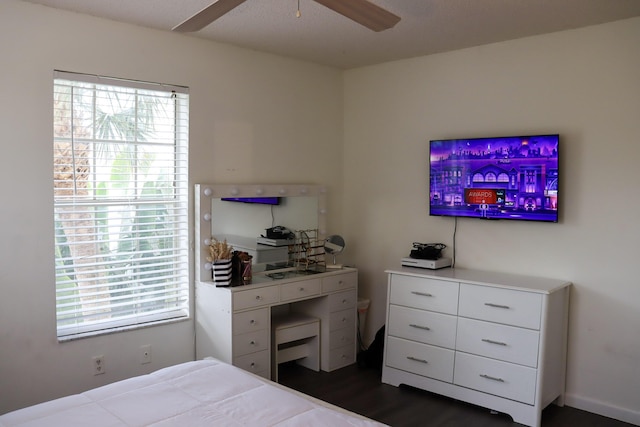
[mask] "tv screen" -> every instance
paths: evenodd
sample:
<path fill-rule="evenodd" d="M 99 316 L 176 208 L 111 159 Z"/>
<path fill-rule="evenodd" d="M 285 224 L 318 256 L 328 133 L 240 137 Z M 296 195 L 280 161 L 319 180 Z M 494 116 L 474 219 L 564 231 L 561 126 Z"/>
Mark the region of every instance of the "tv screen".
<path fill-rule="evenodd" d="M 535 135 L 485 138 L 434 140 L 430 141 L 429 162 L 430 166 L 429 203 L 431 216 L 444 216 L 558 222 L 559 135 Z"/>
<path fill-rule="evenodd" d="M 248 197 L 244 198 L 223 198 L 220 200 L 227 201 L 259 204 L 274 205 L 278 205 L 280 201 L 279 197 Z"/>

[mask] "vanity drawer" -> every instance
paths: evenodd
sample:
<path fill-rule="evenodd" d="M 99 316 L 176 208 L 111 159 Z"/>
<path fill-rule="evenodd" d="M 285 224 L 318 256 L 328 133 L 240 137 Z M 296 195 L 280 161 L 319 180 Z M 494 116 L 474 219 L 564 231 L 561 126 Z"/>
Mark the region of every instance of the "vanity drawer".
<path fill-rule="evenodd" d="M 355 341 L 355 336 L 353 327 L 347 327 L 330 332 L 329 341 L 329 348 L 332 349 L 348 345 L 353 345 Z"/>
<path fill-rule="evenodd" d="M 459 352 L 457 352 L 455 358 L 455 368 L 454 383 L 461 386 L 503 397 L 528 404 L 533 405 L 535 398 L 536 370 L 532 368 Z"/>
<path fill-rule="evenodd" d="M 259 288 L 234 293 L 233 306 L 234 311 L 239 310 L 257 307 L 279 302 L 279 290 L 277 286 L 270 286 Z"/>
<path fill-rule="evenodd" d="M 329 371 L 353 364 L 355 361 L 355 350 L 354 345 L 349 345 L 330 350 L 329 355 Z"/>
<path fill-rule="evenodd" d="M 281 285 L 281 302 L 307 298 L 321 294 L 320 293 L 321 283 L 320 279 L 314 279 L 312 280 L 308 280 L 290 283 Z"/>
<path fill-rule="evenodd" d="M 233 365 L 250 372 L 268 378 L 270 370 L 270 365 L 269 350 L 265 350 L 258 352 L 249 354 L 233 358 Z"/>
<path fill-rule="evenodd" d="M 457 319 L 455 316 L 410 308 L 396 305 L 389 305 L 389 335 L 443 347 L 454 348 L 456 337 L 456 327 Z"/>
<path fill-rule="evenodd" d="M 322 292 L 325 293 L 348 289 L 352 288 L 356 288 L 357 284 L 357 273 L 353 272 L 354 273 L 341 274 L 330 276 L 322 279 Z"/>
<path fill-rule="evenodd" d="M 233 314 L 233 333 L 234 335 L 246 333 L 265 329 L 269 329 L 269 308 L 263 308 L 261 309 L 254 310 Z"/>
<path fill-rule="evenodd" d="M 486 322 L 464 318 L 460 318 L 458 322 L 458 329 L 456 341 L 456 349 L 465 352 L 536 368 L 538 363 L 539 332 L 534 330 Z"/>
<path fill-rule="evenodd" d="M 355 289 L 348 291 L 331 294 L 328 296 L 329 304 L 329 311 L 332 312 L 355 307 L 357 302 L 357 292 Z"/>
<path fill-rule="evenodd" d="M 233 352 L 234 356 L 238 356 L 269 349 L 269 330 L 262 330 L 234 336 L 233 343 Z"/>
<path fill-rule="evenodd" d="M 459 287 L 458 283 L 420 277 L 408 276 L 396 274 L 391 275 L 390 303 L 414 308 L 423 309 L 449 314 L 457 314 L 458 296 L 458 291 Z"/>
<path fill-rule="evenodd" d="M 356 309 L 348 309 L 331 313 L 329 317 L 329 330 L 334 331 L 338 329 L 350 327 L 353 331 L 355 327 L 355 321 Z"/>
<path fill-rule="evenodd" d="M 447 349 L 389 336 L 387 342 L 387 347 L 385 363 L 388 366 L 423 376 L 451 383 L 453 380 L 454 356 L 454 351 Z"/>
<path fill-rule="evenodd" d="M 530 292 L 468 284 L 462 283 L 460 287 L 459 315 L 461 316 L 538 330 L 540 329 L 540 318 L 542 310 L 542 295 Z"/>

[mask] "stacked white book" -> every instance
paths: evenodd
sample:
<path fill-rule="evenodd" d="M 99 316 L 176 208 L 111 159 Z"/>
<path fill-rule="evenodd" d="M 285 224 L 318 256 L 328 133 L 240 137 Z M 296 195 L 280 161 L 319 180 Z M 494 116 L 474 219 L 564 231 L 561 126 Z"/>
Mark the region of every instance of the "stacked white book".
<path fill-rule="evenodd" d="M 277 239 L 262 237 L 262 236 L 257 238 L 257 243 L 259 244 L 278 247 L 279 246 L 285 246 L 294 244 L 294 239 Z"/>

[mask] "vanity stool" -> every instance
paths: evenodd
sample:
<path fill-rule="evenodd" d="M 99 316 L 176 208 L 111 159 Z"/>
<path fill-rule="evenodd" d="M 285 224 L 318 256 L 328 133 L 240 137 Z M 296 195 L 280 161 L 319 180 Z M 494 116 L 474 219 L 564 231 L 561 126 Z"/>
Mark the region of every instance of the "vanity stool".
<path fill-rule="evenodd" d="M 272 336 L 271 375 L 273 381 L 278 382 L 278 365 L 290 361 L 296 360 L 298 364 L 318 372 L 320 368 L 319 339 L 320 329 L 320 319 L 300 313 L 287 313 L 289 314 L 277 316 L 272 318 L 271 329 Z"/>

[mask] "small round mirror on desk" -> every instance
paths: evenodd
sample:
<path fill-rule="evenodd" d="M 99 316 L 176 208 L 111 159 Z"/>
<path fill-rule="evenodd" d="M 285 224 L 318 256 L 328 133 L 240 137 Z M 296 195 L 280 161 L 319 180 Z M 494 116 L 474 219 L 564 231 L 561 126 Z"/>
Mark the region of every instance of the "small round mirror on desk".
<path fill-rule="evenodd" d="M 334 268 L 338 269 L 342 268 L 342 264 L 336 264 L 336 255 L 340 253 L 344 250 L 345 246 L 345 241 L 341 236 L 337 235 L 331 235 L 325 240 L 324 247 L 325 253 L 333 255 L 333 264 L 328 264 L 326 268 Z"/>

